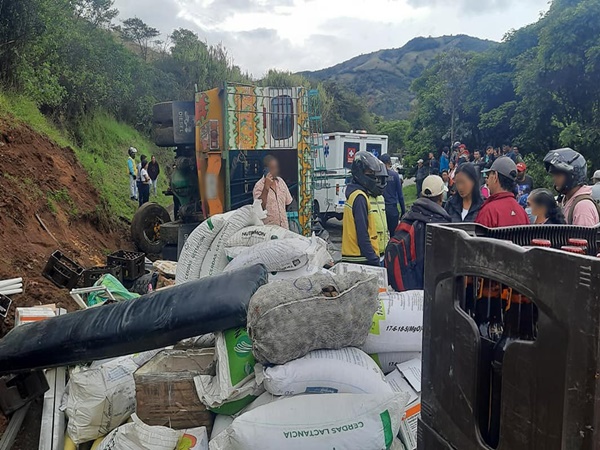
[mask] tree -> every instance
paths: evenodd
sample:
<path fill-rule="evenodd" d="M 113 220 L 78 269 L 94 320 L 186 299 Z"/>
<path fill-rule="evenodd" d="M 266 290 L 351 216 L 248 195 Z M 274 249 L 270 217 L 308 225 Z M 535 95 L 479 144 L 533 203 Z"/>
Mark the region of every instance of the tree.
<path fill-rule="evenodd" d="M 142 57 L 145 62 L 148 58 L 148 51 L 152 40 L 160 35 L 160 32 L 155 28 L 149 26 L 140 19 L 136 17 L 134 18 L 130 18 L 123 21 L 122 34 L 124 39 L 138 45 Z"/>
<path fill-rule="evenodd" d="M 396 120 L 394 121 L 381 121 L 376 124 L 376 133 L 383 135 L 387 135 L 389 139 L 389 152 L 393 154 L 402 154 L 407 142 L 407 135 L 410 128 L 410 122 L 406 120 Z"/>
<path fill-rule="evenodd" d="M 119 13 L 118 9 L 114 8 L 114 0 L 73 0 L 73 7 L 76 16 L 84 19 L 91 23 L 95 27 L 109 28 L 113 20 L 117 17 Z"/>

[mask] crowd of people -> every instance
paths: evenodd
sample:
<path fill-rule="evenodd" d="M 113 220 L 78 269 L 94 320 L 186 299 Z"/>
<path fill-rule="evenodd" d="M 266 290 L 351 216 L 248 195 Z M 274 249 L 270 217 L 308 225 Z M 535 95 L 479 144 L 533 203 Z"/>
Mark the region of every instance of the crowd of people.
<path fill-rule="evenodd" d="M 411 267 L 411 272 L 422 275 L 412 280 L 401 280 L 403 289 L 421 289 L 425 247 L 425 231 L 427 223 L 475 223 L 491 228 L 527 225 L 558 225 L 565 224 L 589 227 L 600 224 L 600 170 L 593 177 L 594 186 L 588 186 L 587 163 L 584 156 L 569 148 L 550 151 L 544 159 L 544 165 L 553 182 L 556 193 L 544 188 L 536 188 L 517 147 L 505 146 L 502 150 L 489 147 L 484 155 L 477 151 L 471 153 L 463 144 L 455 143 L 452 152 L 444 148 L 438 163 L 433 152 L 429 154 L 428 161 L 418 160 L 416 180 L 419 197 L 407 212 L 405 207 L 401 183 L 392 170 L 388 155 L 383 155 L 380 160 L 368 152 L 357 152 L 352 168 L 352 183 L 348 185 L 343 224 L 342 254 L 344 261 L 372 265 L 387 265 L 389 273 L 402 273 L 402 266 Z"/>
<path fill-rule="evenodd" d="M 138 151 L 135 147 L 130 147 L 128 150 L 129 157 L 127 162 L 130 190 L 130 200 L 138 201 L 139 207 L 145 203 L 149 202 L 150 194 L 158 195 L 157 188 L 157 184 L 160 171 L 160 167 L 154 155 L 149 162 L 146 155 L 140 155 L 140 163 L 136 163 L 136 159 Z"/>

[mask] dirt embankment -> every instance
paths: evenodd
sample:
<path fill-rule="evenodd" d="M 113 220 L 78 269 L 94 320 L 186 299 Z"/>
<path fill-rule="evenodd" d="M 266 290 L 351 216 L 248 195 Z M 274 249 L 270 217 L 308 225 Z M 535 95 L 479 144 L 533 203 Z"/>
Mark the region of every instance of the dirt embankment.
<path fill-rule="evenodd" d="M 125 227 L 110 225 L 100 205 L 100 197 L 95 187 L 89 182 L 85 172 L 71 149 L 60 147 L 26 126 L 0 119 L 0 279 L 23 277 L 25 290 L 24 294 L 12 296 L 13 304 L 6 320 L 0 322 L 0 337 L 12 329 L 14 318 L 15 307 L 54 303 L 69 310 L 78 309 L 66 290 L 58 289 L 41 275 L 46 262 L 53 251 L 58 249 L 85 267 L 103 265 L 109 252 L 130 247 Z M 48 230 L 43 229 L 40 219 Z"/>

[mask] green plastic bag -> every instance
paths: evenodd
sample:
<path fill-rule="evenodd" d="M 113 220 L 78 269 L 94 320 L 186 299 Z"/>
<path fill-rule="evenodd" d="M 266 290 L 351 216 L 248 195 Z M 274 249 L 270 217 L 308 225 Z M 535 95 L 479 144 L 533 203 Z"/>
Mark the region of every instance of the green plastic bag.
<path fill-rule="evenodd" d="M 100 286 L 105 286 L 115 299 L 118 302 L 137 298 L 141 295 L 130 292 L 111 274 L 104 274 L 94 285 L 95 287 Z M 94 292 L 87 295 L 87 304 L 91 307 L 105 302 L 110 299 L 106 293 L 107 292 Z"/>

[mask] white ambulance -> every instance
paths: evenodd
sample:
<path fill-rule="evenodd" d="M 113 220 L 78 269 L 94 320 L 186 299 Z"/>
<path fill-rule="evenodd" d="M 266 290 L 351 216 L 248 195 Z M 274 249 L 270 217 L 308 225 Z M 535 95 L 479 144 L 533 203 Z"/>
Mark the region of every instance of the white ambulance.
<path fill-rule="evenodd" d="M 346 199 L 345 192 L 347 183 L 351 181 L 350 171 L 355 155 L 360 151 L 367 151 L 379 158 L 383 154 L 388 153 L 388 136 L 368 134 L 360 132 L 337 132 L 324 134 L 323 157 L 319 158 L 320 163 L 315 166 L 313 175 L 315 183 L 314 202 L 313 207 L 315 213 L 324 223 L 331 218 L 342 219 Z"/>

